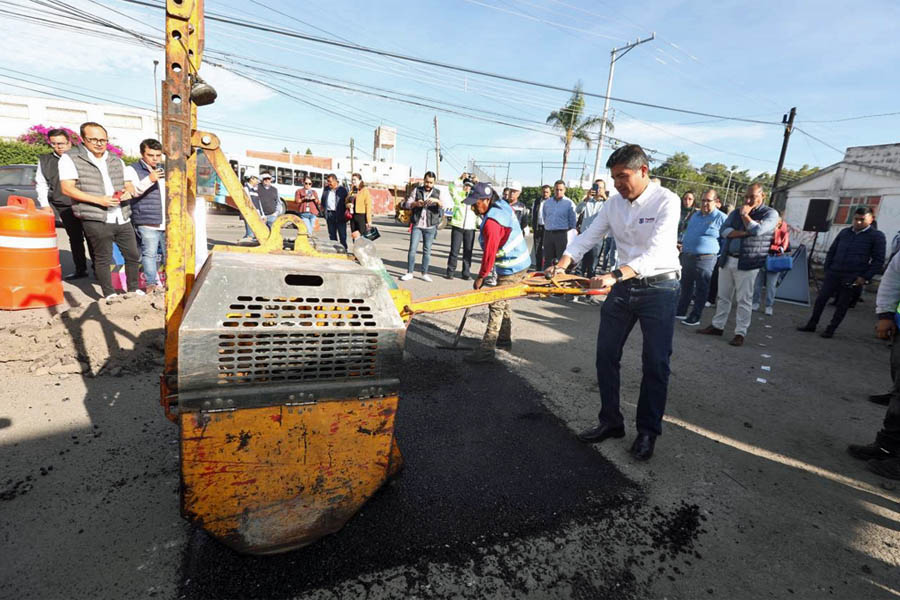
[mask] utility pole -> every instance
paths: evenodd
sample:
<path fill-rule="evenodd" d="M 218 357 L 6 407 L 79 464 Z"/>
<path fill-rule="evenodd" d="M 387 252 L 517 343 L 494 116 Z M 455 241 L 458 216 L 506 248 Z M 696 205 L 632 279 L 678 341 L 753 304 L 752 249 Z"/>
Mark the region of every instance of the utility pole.
<path fill-rule="evenodd" d="M 159 86 L 159 81 L 157 77 L 157 69 L 159 62 L 158 60 L 153 60 L 154 69 L 153 72 L 153 80 L 154 98 L 156 117 L 156 122 L 157 140 L 162 140 L 161 131 L 161 118 L 159 110 L 158 92 Z"/>
<path fill-rule="evenodd" d="M 351 175 L 355 172 L 354 161 L 354 151 L 355 149 L 354 140 L 352 136 L 350 139 L 350 158 L 351 163 L 350 165 L 351 167 L 350 172 L 351 170 Z"/>
<path fill-rule="evenodd" d="M 649 38 L 639 39 L 620 48 L 615 48 L 611 51 L 611 55 L 608 81 L 599 137 L 594 167 L 592 177 L 592 181 L 597 179 L 605 135 L 607 127 L 607 118 L 609 107 L 614 71 L 615 62 L 620 58 L 629 52 L 632 48 L 655 39 L 655 31 Z"/>
<path fill-rule="evenodd" d="M 782 123 L 785 124 L 785 129 L 783 143 L 777 167 L 774 178 L 772 189 L 769 200 L 769 205 L 773 205 L 775 193 L 777 189 L 787 150 L 789 139 L 792 132 L 793 123 L 796 113 L 796 107 L 792 107 L 788 115 L 784 115 Z"/>
<path fill-rule="evenodd" d="M 440 180 L 440 164 L 441 160 L 440 149 L 439 133 L 438 128 L 438 119 L 435 114 L 434 120 L 435 142 L 435 149 L 436 157 L 435 168 L 436 180 Z"/>

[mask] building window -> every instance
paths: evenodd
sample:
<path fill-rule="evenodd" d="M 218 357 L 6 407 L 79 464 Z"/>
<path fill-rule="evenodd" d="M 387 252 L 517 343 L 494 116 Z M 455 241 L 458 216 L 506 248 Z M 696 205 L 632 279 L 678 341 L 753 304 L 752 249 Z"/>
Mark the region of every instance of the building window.
<path fill-rule="evenodd" d="M 856 196 L 852 197 L 842 197 L 840 198 L 836 214 L 833 223 L 835 225 L 845 225 L 852 224 L 854 211 L 858 208 L 867 206 L 872 209 L 874 218 L 877 218 L 881 199 L 881 196 Z"/>
<path fill-rule="evenodd" d="M 262 176 L 267 173 L 274 177 L 276 172 L 276 168 L 271 165 L 260 164 L 259 171 L 258 175 L 261 181 Z"/>
<path fill-rule="evenodd" d="M 285 185 L 293 185 L 293 171 L 289 168 L 278 167 L 277 172 L 277 183 Z"/>
<path fill-rule="evenodd" d="M 46 111 L 46 117 L 47 121 L 79 125 L 88 121 L 87 111 L 47 106 Z"/>
<path fill-rule="evenodd" d="M 28 105 L 24 104 L 19 104 L 0 102 L 0 114 L 7 118 L 28 119 L 29 117 L 29 112 Z"/>

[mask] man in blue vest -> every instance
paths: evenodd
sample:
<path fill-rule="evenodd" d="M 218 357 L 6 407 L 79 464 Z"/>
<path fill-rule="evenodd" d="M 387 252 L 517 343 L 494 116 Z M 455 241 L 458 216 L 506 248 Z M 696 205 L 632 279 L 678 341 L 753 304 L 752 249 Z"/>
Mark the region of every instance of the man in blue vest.
<path fill-rule="evenodd" d="M 472 287 L 477 290 L 483 286 L 485 278 L 496 268 L 499 285 L 518 283 L 523 280 L 531 263 L 530 253 L 517 217 L 509 204 L 501 199 L 488 183 L 477 183 L 463 202 L 483 218 L 479 239 L 483 252 L 481 267 Z M 489 305 L 489 320 L 481 345 L 463 358 L 467 362 L 477 363 L 493 361 L 496 348 L 511 349 L 511 310 L 509 301 L 499 301 Z"/>
<path fill-rule="evenodd" d="M 136 229 L 141 247 L 141 261 L 148 291 L 154 291 L 160 284 L 158 273 L 158 257 L 161 252 L 164 264 L 166 249 L 165 224 L 165 193 L 164 170 L 161 165 L 163 153 L 161 143 L 154 139 L 144 139 L 140 145 L 141 160 L 126 168 L 126 180 L 131 181 L 135 188 L 137 195 L 131 202 L 132 211 L 131 220 Z"/>

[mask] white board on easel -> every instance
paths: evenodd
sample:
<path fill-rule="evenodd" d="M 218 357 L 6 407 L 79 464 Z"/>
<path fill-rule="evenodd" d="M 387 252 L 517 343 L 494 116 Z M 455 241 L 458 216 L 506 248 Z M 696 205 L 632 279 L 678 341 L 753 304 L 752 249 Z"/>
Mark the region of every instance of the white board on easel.
<path fill-rule="evenodd" d="M 793 259 L 793 266 L 781 280 L 776 289 L 775 299 L 779 301 L 804 306 L 810 307 L 809 288 L 808 257 L 806 245 L 800 245 L 792 255 Z"/>

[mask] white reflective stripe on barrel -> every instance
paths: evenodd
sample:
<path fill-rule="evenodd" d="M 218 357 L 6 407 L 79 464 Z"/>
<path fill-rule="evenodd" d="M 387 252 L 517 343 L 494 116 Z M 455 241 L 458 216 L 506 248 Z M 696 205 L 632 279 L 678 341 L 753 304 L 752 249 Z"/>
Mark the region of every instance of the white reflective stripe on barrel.
<path fill-rule="evenodd" d="M 0 236 L 0 248 L 31 249 L 48 249 L 57 247 L 57 237 L 42 237 L 34 238 L 28 237 Z"/>

